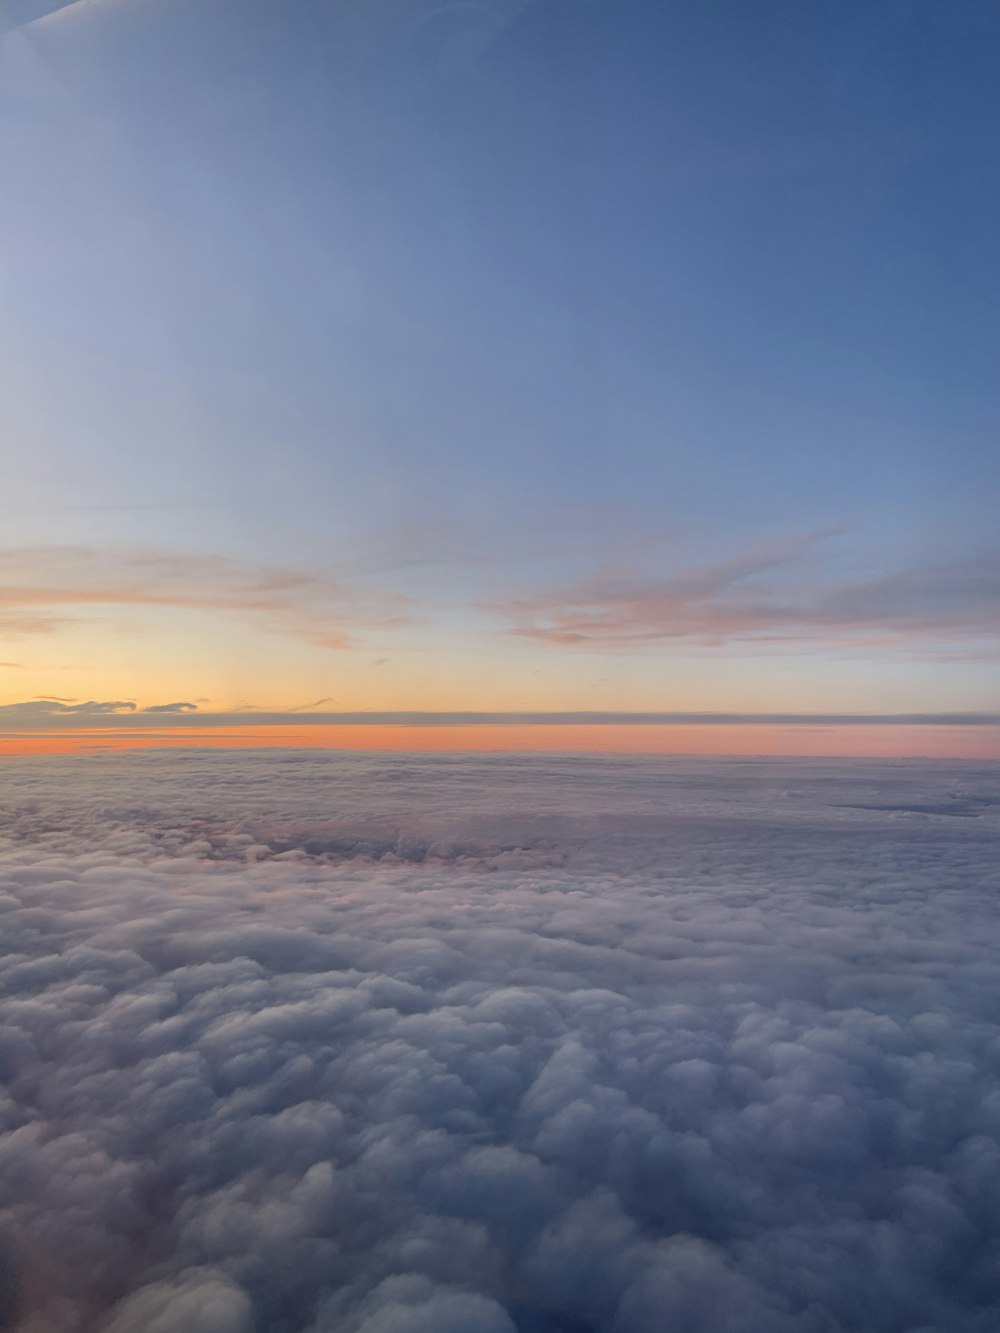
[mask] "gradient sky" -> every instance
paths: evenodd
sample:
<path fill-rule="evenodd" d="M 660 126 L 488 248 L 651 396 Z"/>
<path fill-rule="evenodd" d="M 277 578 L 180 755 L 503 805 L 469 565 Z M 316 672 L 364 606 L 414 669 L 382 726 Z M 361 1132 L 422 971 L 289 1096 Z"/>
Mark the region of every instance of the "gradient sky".
<path fill-rule="evenodd" d="M 997 440 L 1000 333 L 1000 9 L 990 0 L 746 0 L 506 0 L 437 4 L 414 0 L 6 0 L 0 12 L 0 700 L 191 702 L 201 710 L 632 710 L 829 713 L 991 712 L 1000 709 L 1000 445 Z"/>

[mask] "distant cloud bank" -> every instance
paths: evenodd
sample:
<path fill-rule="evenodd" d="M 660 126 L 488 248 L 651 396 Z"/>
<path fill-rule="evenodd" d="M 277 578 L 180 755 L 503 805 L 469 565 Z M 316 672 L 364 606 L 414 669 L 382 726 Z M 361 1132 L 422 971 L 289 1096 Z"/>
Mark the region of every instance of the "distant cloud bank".
<path fill-rule="evenodd" d="M 741 726 L 745 725 L 818 726 L 1000 726 L 1000 714 L 988 712 L 933 712 L 889 714 L 849 713 L 660 712 L 593 711 L 427 711 L 405 710 L 318 711 L 307 708 L 280 710 L 257 708 L 234 711 L 202 712 L 194 702 L 176 702 L 139 708 L 134 701 L 90 701 L 68 704 L 48 697 L 0 706 L 0 732 L 21 730 L 26 726 L 44 728 L 73 726 L 125 728 L 148 725 L 149 715 L 155 715 L 158 726 L 211 727 L 245 725 L 250 721 L 255 726 L 402 726 L 406 727 L 527 726 Z"/>
<path fill-rule="evenodd" d="M 1000 1046 L 1000 779 L 994 766 L 435 757 L 416 760 L 192 752 L 8 764 L 0 791 L 0 1070 L 0 1257 L 9 1280 L 0 1326 L 28 1333 L 644 1333 L 848 1333 L 991 1333 L 1000 1323 L 997 1051 Z"/>

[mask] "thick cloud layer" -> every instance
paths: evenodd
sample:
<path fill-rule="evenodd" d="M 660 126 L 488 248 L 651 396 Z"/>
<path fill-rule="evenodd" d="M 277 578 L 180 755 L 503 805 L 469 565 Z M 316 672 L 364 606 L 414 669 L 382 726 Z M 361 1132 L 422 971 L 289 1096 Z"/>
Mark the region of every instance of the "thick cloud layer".
<path fill-rule="evenodd" d="M 1000 1324 L 1000 770 L 931 764 L 334 756 L 192 752 L 7 763 L 0 792 L 0 1077 L 1 1326 L 29 1333 L 552 1333 L 984 1333 Z"/>

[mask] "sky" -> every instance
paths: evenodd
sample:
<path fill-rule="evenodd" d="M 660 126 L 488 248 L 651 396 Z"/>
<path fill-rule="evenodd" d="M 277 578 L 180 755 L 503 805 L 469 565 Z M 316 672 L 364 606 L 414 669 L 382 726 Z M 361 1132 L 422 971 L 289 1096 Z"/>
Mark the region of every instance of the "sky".
<path fill-rule="evenodd" d="M 434 714 L 537 714 L 519 726 L 555 727 L 552 714 L 724 714 L 753 727 L 752 740 L 696 718 L 655 724 L 640 746 L 1000 755 L 1000 460 L 998 410 L 1000 167 L 1000 14 L 992 3 L 651 0 L 366 0 L 6 0 L 0 13 L 0 724 L 8 743 L 45 748 L 95 716 L 111 718 L 102 743 L 129 741 L 140 710 L 184 704 L 183 715 L 381 713 L 424 723 L 398 744 L 428 744 Z M 623 722 L 603 721 L 573 744 L 630 748 Z M 514 731 L 494 723 L 468 745 L 516 744 Z M 838 713 L 882 719 L 833 738 Z M 798 741 L 760 717 L 796 714 Z M 892 717 L 937 717 L 903 736 Z"/>

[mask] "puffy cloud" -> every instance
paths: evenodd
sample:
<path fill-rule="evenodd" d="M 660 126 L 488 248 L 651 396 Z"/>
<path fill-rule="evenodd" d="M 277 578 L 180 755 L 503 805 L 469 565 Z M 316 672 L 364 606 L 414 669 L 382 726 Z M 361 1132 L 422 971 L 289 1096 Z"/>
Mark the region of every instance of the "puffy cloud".
<path fill-rule="evenodd" d="M 108 1327 L 108 1333 L 253 1333 L 254 1321 L 252 1305 L 245 1292 L 223 1275 L 195 1270 L 173 1280 L 149 1284 L 125 1300 Z"/>
<path fill-rule="evenodd" d="M 1000 771 L 990 765 L 364 756 L 187 752 L 9 762 L 0 794 L 0 1079 L 0 1213 L 9 1293 L 0 1324 L 27 1333 L 271 1333 L 698 1333 L 712 1327 L 735 1333 L 986 1333 L 1000 1322 L 1000 929 L 997 925 Z"/>

